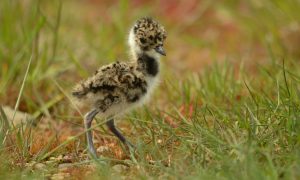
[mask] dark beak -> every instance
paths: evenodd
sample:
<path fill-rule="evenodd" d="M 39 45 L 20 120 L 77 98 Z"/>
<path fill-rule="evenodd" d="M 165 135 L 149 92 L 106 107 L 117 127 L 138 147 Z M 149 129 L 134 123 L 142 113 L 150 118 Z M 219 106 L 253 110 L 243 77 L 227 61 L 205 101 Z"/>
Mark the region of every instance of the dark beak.
<path fill-rule="evenodd" d="M 164 56 L 166 56 L 166 54 L 164 50 L 162 45 L 160 46 L 158 46 L 154 48 L 156 52 Z"/>

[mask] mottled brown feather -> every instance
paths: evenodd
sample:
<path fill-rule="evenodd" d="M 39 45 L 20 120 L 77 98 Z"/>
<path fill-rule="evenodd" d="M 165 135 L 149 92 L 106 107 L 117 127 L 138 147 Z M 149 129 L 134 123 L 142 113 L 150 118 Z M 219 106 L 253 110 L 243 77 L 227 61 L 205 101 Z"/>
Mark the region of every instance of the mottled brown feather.
<path fill-rule="evenodd" d="M 158 81 L 159 64 L 157 56 L 153 56 L 147 52 L 153 52 L 153 48 L 164 45 L 162 44 L 166 38 L 166 33 L 163 27 L 155 21 L 149 18 L 142 18 L 136 22 L 135 26 L 130 30 L 135 34 L 132 38 L 133 45 L 130 44 L 134 53 L 133 57 L 136 58 L 131 62 L 117 62 L 103 66 L 96 71 L 94 75 L 79 83 L 75 86 L 71 94 L 84 105 L 88 105 L 100 110 L 104 114 L 107 116 L 113 115 L 124 111 L 134 104 L 137 104 L 150 94 L 153 88 Z"/>
<path fill-rule="evenodd" d="M 131 103 L 137 101 L 141 97 L 147 92 L 147 84 L 145 79 L 145 75 L 141 71 L 137 70 L 137 66 L 133 63 L 123 63 L 118 62 L 101 67 L 93 76 L 92 76 L 76 85 L 72 93 L 72 95 L 76 97 L 81 101 L 87 101 L 92 102 L 92 106 L 98 106 L 103 112 L 113 104 L 125 103 Z M 93 94 L 89 97 L 88 94 Z"/>

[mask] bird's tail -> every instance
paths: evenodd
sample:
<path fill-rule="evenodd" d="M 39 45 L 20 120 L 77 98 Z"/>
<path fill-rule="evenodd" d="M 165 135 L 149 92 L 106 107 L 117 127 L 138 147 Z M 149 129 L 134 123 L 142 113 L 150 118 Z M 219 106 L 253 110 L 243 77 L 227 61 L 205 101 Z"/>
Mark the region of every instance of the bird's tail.
<path fill-rule="evenodd" d="M 85 82 L 81 82 L 77 84 L 73 89 L 71 93 L 72 93 L 72 96 L 78 99 L 82 99 L 83 98 L 87 95 L 88 91 L 88 89 L 84 83 Z"/>

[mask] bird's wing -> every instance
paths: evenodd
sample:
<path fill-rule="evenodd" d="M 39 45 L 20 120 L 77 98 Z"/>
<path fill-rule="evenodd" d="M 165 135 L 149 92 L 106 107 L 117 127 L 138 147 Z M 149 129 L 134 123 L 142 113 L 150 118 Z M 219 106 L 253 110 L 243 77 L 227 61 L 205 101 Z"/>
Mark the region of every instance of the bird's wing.
<path fill-rule="evenodd" d="M 106 94 L 112 92 L 116 89 L 122 89 L 127 90 L 125 89 L 132 88 L 137 85 L 139 85 L 135 83 L 139 83 L 139 80 L 133 71 L 134 71 L 132 64 L 116 62 L 105 66 L 103 66 L 97 70 L 93 76 L 88 78 L 88 79 L 77 84 L 73 90 L 72 95 L 80 99 L 80 98 L 85 97 L 88 93 L 92 92 L 93 93 L 98 93 Z"/>
<path fill-rule="evenodd" d="M 89 78 L 85 81 L 78 84 L 75 88 L 72 95 L 82 102 L 88 102 L 84 104 L 97 106 L 103 112 L 104 112 L 115 104 L 124 103 L 133 103 L 138 101 L 147 91 L 147 83 L 144 76 L 141 72 L 136 70 L 135 67 L 128 63 L 121 63 L 117 62 L 100 68 L 93 76 Z"/>
<path fill-rule="evenodd" d="M 74 89 L 73 90 L 72 95 L 80 99 L 86 95 L 91 92 L 94 93 L 102 93 L 105 91 L 110 91 L 114 90 L 115 87 L 119 85 L 119 84 L 116 78 L 117 72 L 117 71 L 114 67 L 110 65 L 105 65 L 107 66 L 103 66 L 97 70 L 95 74 L 84 81 L 82 81 L 76 85 Z"/>

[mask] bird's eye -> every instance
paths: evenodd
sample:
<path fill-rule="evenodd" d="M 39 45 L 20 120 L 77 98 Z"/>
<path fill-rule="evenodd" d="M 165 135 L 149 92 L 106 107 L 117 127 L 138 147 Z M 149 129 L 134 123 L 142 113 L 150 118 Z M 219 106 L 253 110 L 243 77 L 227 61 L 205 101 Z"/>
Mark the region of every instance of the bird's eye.
<path fill-rule="evenodd" d="M 146 40 L 143 38 L 141 38 L 139 39 L 142 44 L 146 43 Z"/>

